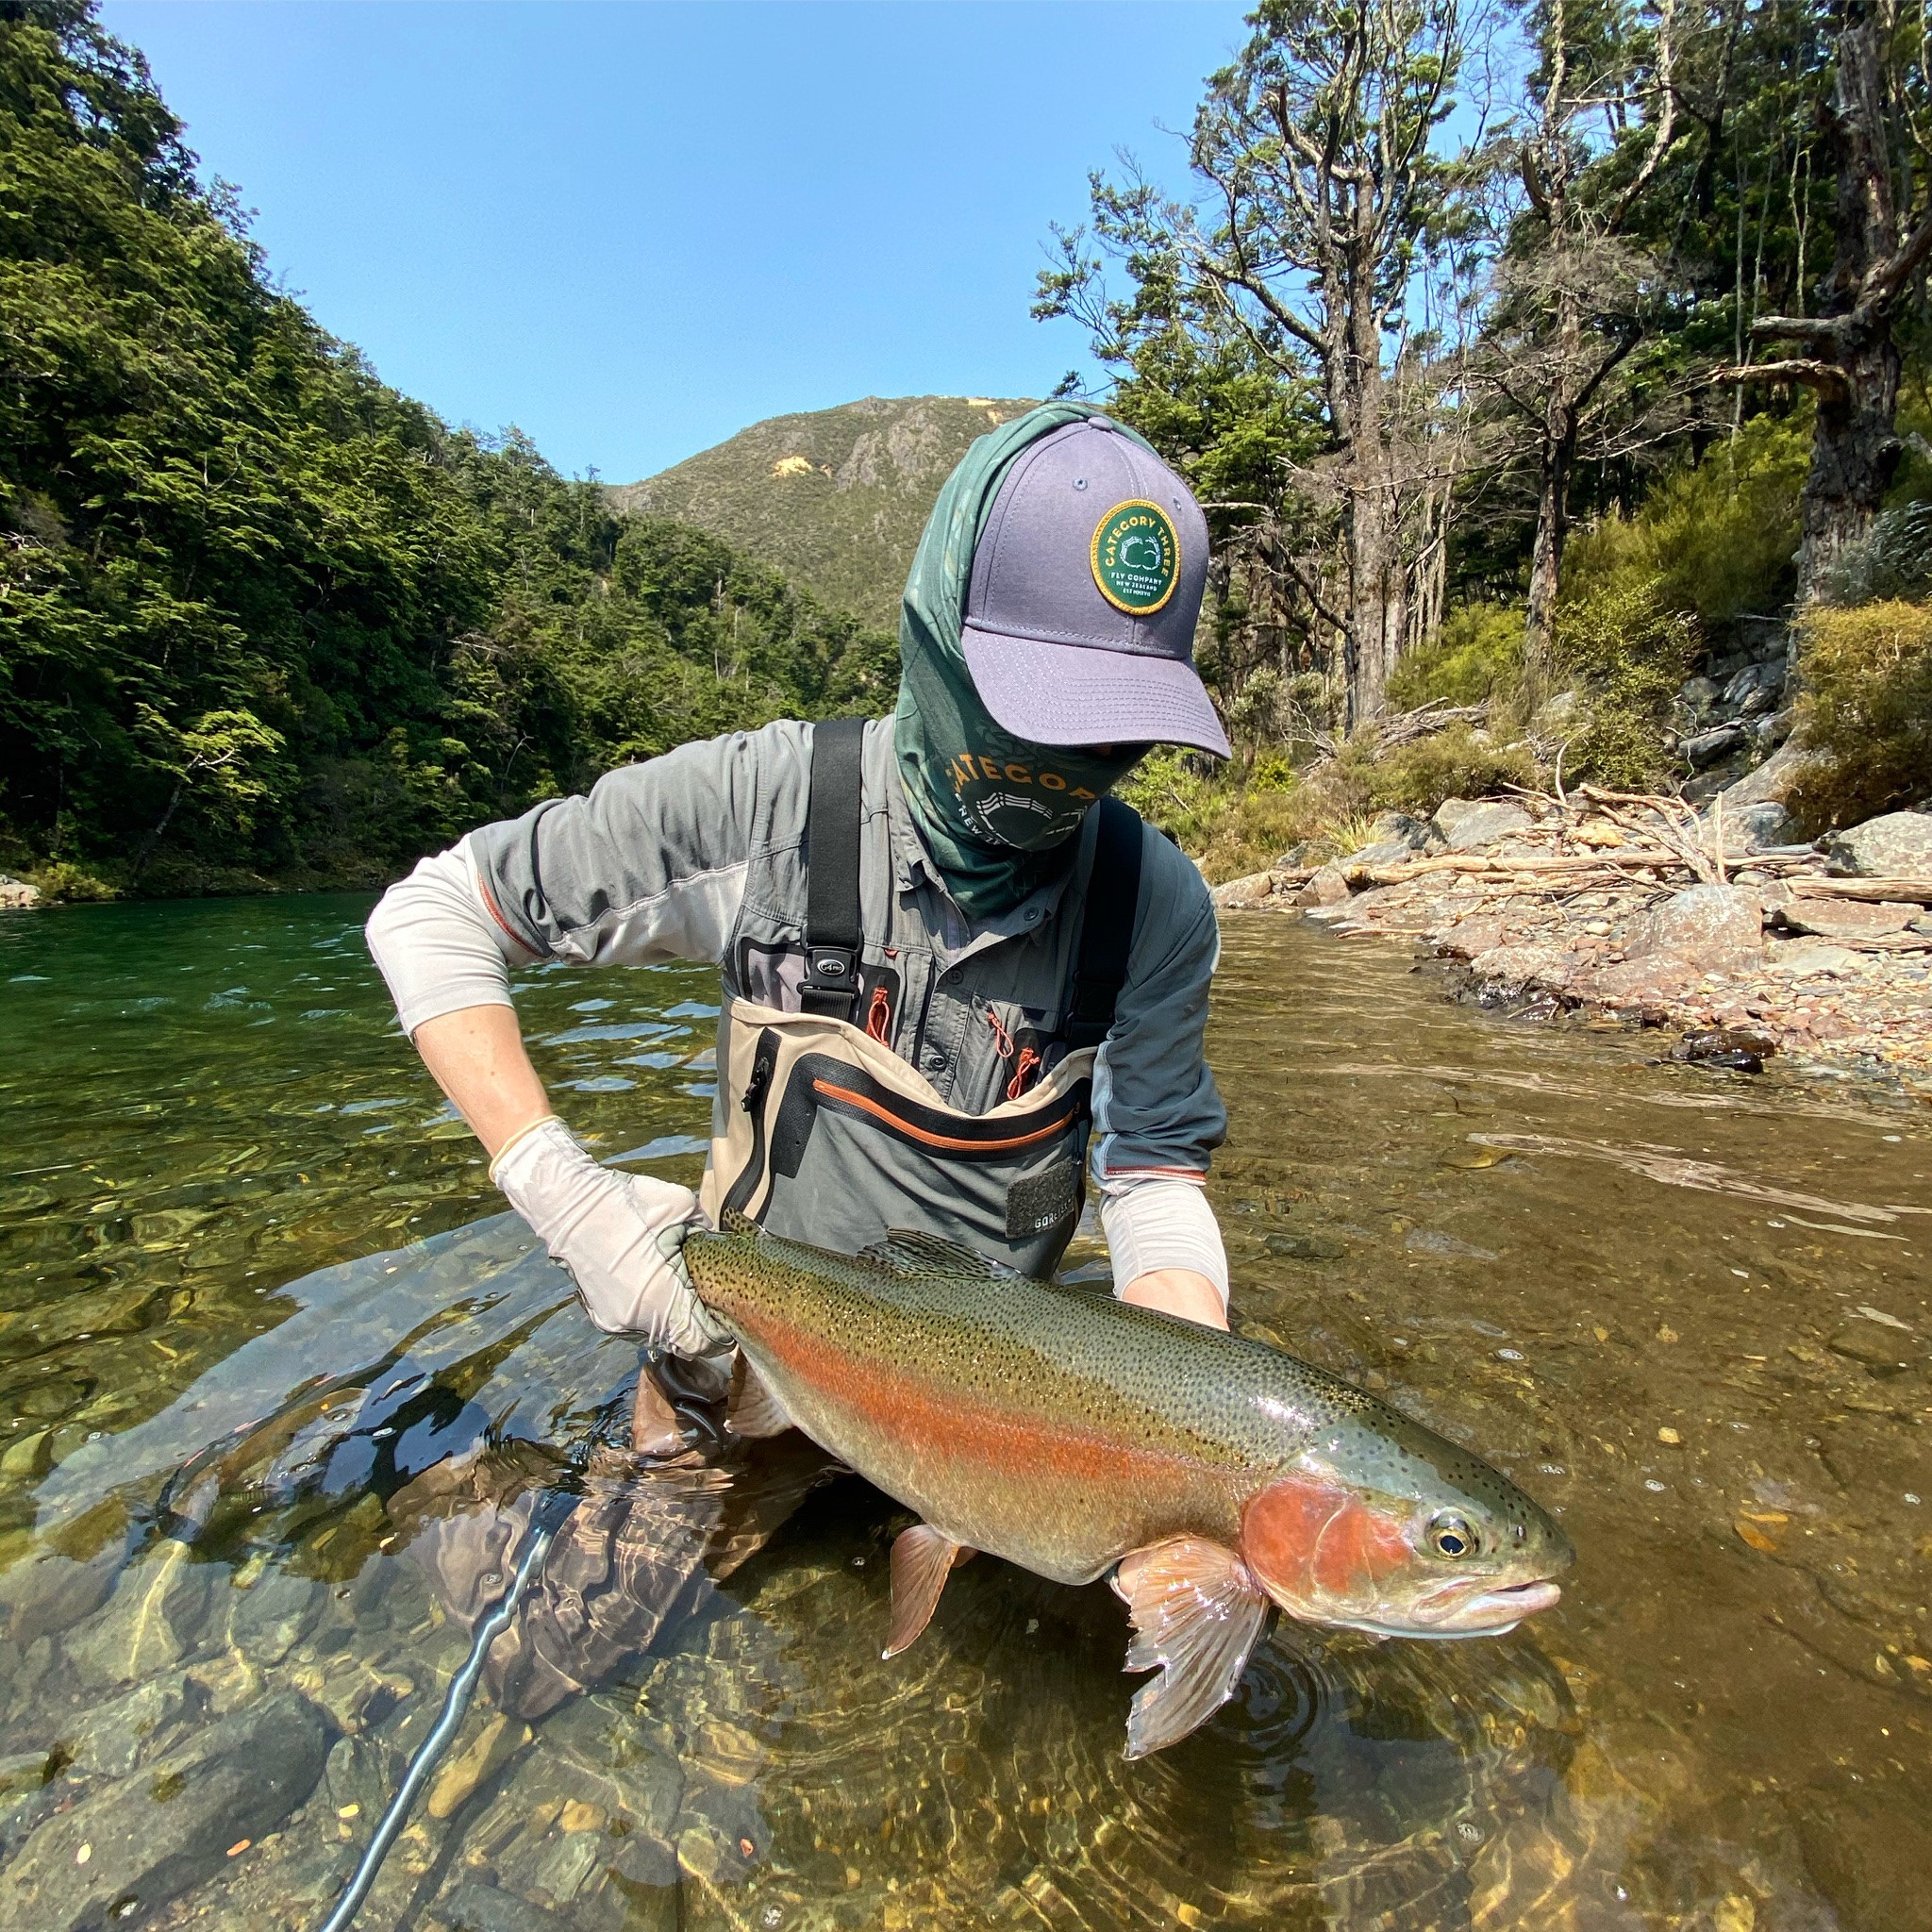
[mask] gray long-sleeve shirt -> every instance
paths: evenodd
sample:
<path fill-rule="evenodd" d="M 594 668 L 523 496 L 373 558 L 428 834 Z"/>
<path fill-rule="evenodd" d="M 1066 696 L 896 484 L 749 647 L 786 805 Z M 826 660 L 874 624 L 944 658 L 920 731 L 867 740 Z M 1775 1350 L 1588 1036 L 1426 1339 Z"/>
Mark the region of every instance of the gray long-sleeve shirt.
<path fill-rule="evenodd" d="M 803 960 L 810 726 L 789 722 L 682 748 L 607 775 L 585 796 L 544 802 L 519 819 L 487 826 L 391 891 L 371 924 L 371 940 L 408 1029 L 459 1007 L 508 999 L 503 963 L 547 958 L 582 964 L 647 964 L 672 958 L 718 961 L 726 994 L 793 1008 Z M 1004 1099 L 1028 1044 L 1051 1042 L 1059 1028 L 1084 908 L 1088 855 L 1098 825 L 1090 814 L 1079 865 L 1004 915 L 971 922 L 947 897 L 909 817 L 887 722 L 869 724 L 864 738 L 860 877 L 868 987 L 883 989 L 859 1014 L 955 1108 L 982 1113 Z M 1141 885 L 1125 982 L 1095 1072 L 1092 1169 L 1106 1193 L 1160 1177 L 1198 1181 L 1224 1133 L 1225 1113 L 1202 1051 L 1219 934 L 1205 883 L 1191 861 L 1152 827 L 1144 828 Z M 1224 1282 L 1224 1267 L 1202 1260 L 1198 1226 L 1177 1253 L 1158 1253 L 1143 1265 L 1195 1265 Z M 447 914 L 468 907 L 470 922 L 458 944 Z"/>

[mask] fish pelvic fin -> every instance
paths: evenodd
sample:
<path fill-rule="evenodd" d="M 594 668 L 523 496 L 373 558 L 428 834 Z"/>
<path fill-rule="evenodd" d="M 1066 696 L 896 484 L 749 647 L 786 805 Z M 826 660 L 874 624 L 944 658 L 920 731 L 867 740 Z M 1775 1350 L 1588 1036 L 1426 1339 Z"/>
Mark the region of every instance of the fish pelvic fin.
<path fill-rule="evenodd" d="M 741 1351 L 730 1392 L 727 1425 L 732 1434 L 745 1440 L 760 1440 L 779 1435 L 795 1424 L 783 1404 Z"/>
<path fill-rule="evenodd" d="M 920 1523 L 906 1529 L 895 1541 L 891 1553 L 891 1624 L 882 1657 L 890 1659 L 908 1648 L 924 1631 L 937 1605 L 951 1570 L 975 1553 L 972 1549 L 957 1543 L 929 1525 Z"/>
<path fill-rule="evenodd" d="M 859 1257 L 892 1273 L 908 1275 L 929 1275 L 936 1273 L 977 1276 L 1012 1276 L 1016 1272 L 943 1237 L 920 1230 L 891 1228 L 885 1239 L 863 1250 Z"/>
<path fill-rule="evenodd" d="M 1205 1539 L 1181 1537 L 1148 1548 L 1126 1591 L 1134 1635 L 1124 1667 L 1130 1672 L 1158 1669 L 1158 1674 L 1134 1697 L 1127 1727 L 1127 1758 L 1138 1758 L 1168 1747 L 1202 1725 L 1233 1693 L 1269 1616 L 1269 1602 L 1232 1550 Z"/>

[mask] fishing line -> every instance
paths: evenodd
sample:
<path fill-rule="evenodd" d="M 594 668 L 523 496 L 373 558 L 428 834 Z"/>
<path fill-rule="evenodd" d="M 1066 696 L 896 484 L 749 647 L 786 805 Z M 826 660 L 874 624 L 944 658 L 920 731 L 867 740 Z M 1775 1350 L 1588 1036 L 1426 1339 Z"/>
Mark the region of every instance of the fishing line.
<path fill-rule="evenodd" d="M 450 1682 L 438 1722 L 418 1750 L 339 1901 L 319 1932 L 347 1932 L 376 1878 L 394 1840 L 402 1830 L 425 1785 L 461 1727 L 491 1646 L 510 1624 L 525 1592 L 548 1552 L 556 1533 L 575 1507 L 578 1498 L 575 1491 L 553 1488 L 543 1492 L 532 1515 L 530 1539 L 508 1589 L 478 1625 L 469 1654 Z"/>

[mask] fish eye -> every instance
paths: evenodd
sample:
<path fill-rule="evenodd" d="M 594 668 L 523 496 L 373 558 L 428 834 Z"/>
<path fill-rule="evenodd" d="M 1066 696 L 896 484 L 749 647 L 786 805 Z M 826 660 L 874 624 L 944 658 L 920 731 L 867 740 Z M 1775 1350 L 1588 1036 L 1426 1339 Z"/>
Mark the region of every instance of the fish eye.
<path fill-rule="evenodd" d="M 1429 1547 L 1440 1557 L 1456 1559 L 1475 1554 L 1479 1545 L 1475 1529 L 1461 1516 L 1452 1513 L 1443 1513 L 1432 1519 L 1425 1533 Z"/>

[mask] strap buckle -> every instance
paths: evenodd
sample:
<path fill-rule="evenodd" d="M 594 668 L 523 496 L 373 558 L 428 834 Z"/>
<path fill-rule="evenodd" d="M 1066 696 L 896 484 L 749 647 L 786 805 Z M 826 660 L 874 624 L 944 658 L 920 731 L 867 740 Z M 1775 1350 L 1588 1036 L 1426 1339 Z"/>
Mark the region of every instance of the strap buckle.
<path fill-rule="evenodd" d="M 805 985 L 815 993 L 851 1001 L 857 998 L 858 958 L 857 947 L 820 943 L 808 945 L 808 970 Z"/>

